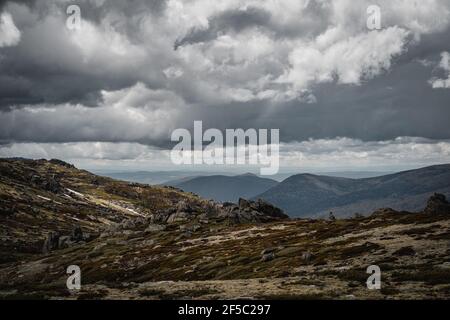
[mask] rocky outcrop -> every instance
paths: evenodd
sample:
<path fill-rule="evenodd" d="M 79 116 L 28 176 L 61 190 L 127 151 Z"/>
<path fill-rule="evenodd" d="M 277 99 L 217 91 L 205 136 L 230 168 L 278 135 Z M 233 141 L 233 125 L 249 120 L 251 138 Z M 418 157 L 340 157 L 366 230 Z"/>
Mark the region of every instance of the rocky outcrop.
<path fill-rule="evenodd" d="M 166 230 L 166 226 L 165 225 L 157 224 L 149 224 L 145 230 L 145 232 L 152 233 L 154 232 L 158 232 Z"/>
<path fill-rule="evenodd" d="M 75 166 L 64 161 L 57 159 L 52 159 L 48 161 L 51 163 L 57 165 L 62 166 L 66 168 L 75 168 Z"/>
<path fill-rule="evenodd" d="M 62 236 L 59 232 L 53 231 L 49 232 L 46 239 L 45 239 L 42 251 L 45 254 L 55 250 L 62 249 L 72 246 L 76 244 L 81 244 L 89 241 L 93 239 L 91 234 L 83 232 L 80 226 L 75 226 L 72 231 L 70 236 Z"/>
<path fill-rule="evenodd" d="M 42 248 L 43 253 L 47 253 L 51 251 L 55 250 L 59 248 L 59 242 L 60 234 L 57 232 L 52 232 L 49 232 L 43 246 L 43 250 Z"/>
<path fill-rule="evenodd" d="M 434 195 L 429 198 L 426 208 L 424 210 L 425 213 L 432 214 L 446 213 L 450 213 L 450 204 L 447 200 L 444 194 L 435 193 Z"/>
<path fill-rule="evenodd" d="M 31 185 L 56 194 L 60 192 L 64 189 L 63 188 L 60 183 L 57 179 L 55 175 L 51 176 L 51 177 L 35 175 L 32 175 L 30 178 Z"/>
<path fill-rule="evenodd" d="M 259 199 L 256 201 L 252 201 L 240 198 L 237 205 L 230 203 L 224 203 L 220 209 L 219 216 L 226 218 L 232 223 L 243 223 L 266 222 L 281 220 L 290 218 L 284 214 L 282 210 L 263 200 Z"/>
<path fill-rule="evenodd" d="M 398 213 L 397 211 L 391 208 L 381 208 L 377 210 L 375 210 L 372 214 L 372 216 L 377 216 L 390 215 Z"/>

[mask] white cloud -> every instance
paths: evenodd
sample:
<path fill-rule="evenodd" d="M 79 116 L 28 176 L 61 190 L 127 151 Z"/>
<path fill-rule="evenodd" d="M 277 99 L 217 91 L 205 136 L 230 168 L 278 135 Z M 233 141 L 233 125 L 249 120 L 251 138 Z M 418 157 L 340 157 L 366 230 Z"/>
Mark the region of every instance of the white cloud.
<path fill-rule="evenodd" d="M 342 84 L 359 84 L 363 80 L 371 79 L 390 68 L 392 58 L 402 53 L 405 47 L 408 35 L 407 31 L 396 27 L 392 27 L 384 30 L 369 32 L 353 37 L 341 40 L 329 45 L 324 46 L 323 42 L 328 43 L 326 34 L 319 37 L 317 42 L 311 43 L 307 43 L 297 48 L 290 54 L 289 59 L 291 67 L 278 81 L 292 83 L 296 89 L 303 89 L 308 88 L 311 84 L 335 81 Z"/>
<path fill-rule="evenodd" d="M 216 38 L 185 45 L 178 50 L 178 56 L 190 74 L 195 74 L 197 81 L 195 85 L 209 90 L 198 90 L 205 93 L 205 99 L 210 103 L 209 97 L 213 96 L 220 104 L 224 101 L 257 101 L 264 97 L 275 102 L 292 100 L 293 93 L 299 101 L 304 101 L 302 90 L 313 90 L 315 84 L 336 81 L 341 84 L 359 84 L 363 81 L 375 78 L 392 67 L 393 59 L 406 51 L 409 45 L 417 44 L 422 35 L 445 30 L 450 24 L 450 14 L 448 2 L 441 0 L 412 1 L 404 0 L 393 1 L 383 0 L 352 1 L 348 0 L 324 1 L 228 1 L 218 6 L 212 5 L 207 1 L 197 1 L 187 2 L 171 1 L 170 16 L 183 25 L 185 29 L 179 28 L 182 34 L 194 27 L 200 30 L 208 30 L 212 19 L 223 12 L 251 7 L 269 11 L 271 16 L 267 28 L 255 27 L 233 33 L 221 29 Z M 367 7 L 374 4 L 380 5 L 382 15 L 382 31 L 369 32 L 366 27 Z M 317 33 L 309 34 L 308 30 L 313 30 Z M 279 99 L 288 95 L 291 99 Z M 239 88 L 241 94 L 235 94 Z M 258 82 L 258 88 L 253 85 Z"/>
<path fill-rule="evenodd" d="M 16 26 L 10 13 L 6 12 L 0 13 L 0 48 L 3 47 L 16 46 L 20 41 L 21 37 L 21 33 Z"/>
<path fill-rule="evenodd" d="M 447 77 L 446 79 L 434 78 L 430 79 L 429 83 L 431 84 L 432 88 L 437 89 L 441 89 L 450 88 L 450 53 L 448 52 L 443 52 L 441 55 L 441 60 L 438 67 L 444 71 L 446 73 Z"/>

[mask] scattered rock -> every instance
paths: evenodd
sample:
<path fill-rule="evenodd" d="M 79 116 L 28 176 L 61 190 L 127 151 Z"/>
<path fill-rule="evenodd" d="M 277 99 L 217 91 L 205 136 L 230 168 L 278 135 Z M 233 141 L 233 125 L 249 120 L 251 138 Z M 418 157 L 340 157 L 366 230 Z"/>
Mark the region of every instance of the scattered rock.
<path fill-rule="evenodd" d="M 49 191 L 53 193 L 57 193 L 61 192 L 63 188 L 62 187 L 59 182 L 54 178 L 56 177 L 51 177 L 43 182 L 42 187 L 44 190 Z"/>
<path fill-rule="evenodd" d="M 274 248 L 266 248 L 261 251 L 261 256 L 274 252 L 276 249 Z"/>
<path fill-rule="evenodd" d="M 238 203 L 239 208 L 242 210 L 244 210 L 251 207 L 251 202 L 242 198 L 239 198 Z"/>
<path fill-rule="evenodd" d="M 56 248 L 61 249 L 66 248 L 70 246 L 71 242 L 71 237 L 67 236 L 61 236 L 59 239 L 58 243 L 58 247 Z"/>
<path fill-rule="evenodd" d="M 267 262 L 272 260 L 275 259 L 275 254 L 272 252 L 262 255 L 261 260 L 263 262 Z"/>
<path fill-rule="evenodd" d="M 170 215 L 167 220 L 167 223 L 184 222 L 188 221 L 189 214 L 185 212 L 177 212 Z"/>
<path fill-rule="evenodd" d="M 416 252 L 412 247 L 408 246 L 409 247 L 403 247 L 393 253 L 393 255 L 398 256 L 413 256 L 417 253 Z"/>
<path fill-rule="evenodd" d="M 166 230 L 166 226 L 165 225 L 155 224 L 150 224 L 145 230 L 145 232 L 158 232 Z"/>
<path fill-rule="evenodd" d="M 72 230 L 71 241 L 78 242 L 83 240 L 83 234 L 82 230 L 80 226 L 77 226 Z"/>
<path fill-rule="evenodd" d="M 45 254 L 45 253 L 49 253 L 50 251 L 58 249 L 59 245 L 59 241 L 60 235 L 58 232 L 52 232 L 54 231 L 50 232 L 49 232 L 45 241 L 44 244 L 42 252 Z"/>
<path fill-rule="evenodd" d="M 310 263 L 313 258 L 313 257 L 312 253 L 308 252 L 304 252 L 306 253 L 303 253 L 301 257 L 302 261 L 306 263 Z"/>
<path fill-rule="evenodd" d="M 331 221 L 335 221 L 336 219 L 336 218 L 332 212 L 330 212 L 329 215 L 329 220 Z"/>
<path fill-rule="evenodd" d="M 178 203 L 176 209 L 177 212 L 182 212 L 189 213 L 193 212 L 193 208 L 190 205 L 190 204 L 185 201 L 181 201 L 179 202 Z"/>
<path fill-rule="evenodd" d="M 179 230 L 183 232 L 188 231 L 192 233 L 193 233 L 201 229 L 201 226 L 199 224 L 195 224 L 193 225 L 181 225 L 179 228 Z"/>
<path fill-rule="evenodd" d="M 177 241 L 181 240 L 185 238 L 189 238 L 192 237 L 192 233 L 189 231 L 187 231 L 182 233 L 176 238 L 176 242 Z"/>
<path fill-rule="evenodd" d="M 75 244 L 80 245 L 85 243 L 95 238 L 88 233 L 83 233 L 83 232 L 80 226 L 75 226 L 72 231 L 71 236 L 62 236 L 59 232 L 53 231 L 49 232 L 43 246 L 42 253 L 49 253 L 50 251 L 67 248 Z"/>

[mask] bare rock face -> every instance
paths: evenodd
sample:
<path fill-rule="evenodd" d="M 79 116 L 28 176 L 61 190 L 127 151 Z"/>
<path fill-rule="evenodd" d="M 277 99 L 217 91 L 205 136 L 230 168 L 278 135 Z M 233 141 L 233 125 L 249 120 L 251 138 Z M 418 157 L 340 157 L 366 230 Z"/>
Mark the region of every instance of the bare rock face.
<path fill-rule="evenodd" d="M 206 224 L 215 219 L 224 220 L 229 224 L 251 223 L 258 222 L 268 222 L 281 220 L 290 218 L 282 212 L 282 210 L 265 201 L 260 199 L 256 201 L 247 200 L 240 198 L 238 204 L 229 202 L 217 203 L 210 201 L 191 202 L 185 200 L 181 201 L 171 208 L 165 209 L 152 214 L 150 218 L 150 222 L 160 224 L 186 223 L 191 221 L 195 221 L 199 223 Z"/>
<path fill-rule="evenodd" d="M 245 200 L 242 202 L 244 206 L 239 205 L 240 208 L 244 210 L 249 209 L 259 212 L 266 216 L 276 218 L 285 219 L 289 217 L 282 211 L 282 210 L 263 200 L 261 199 L 256 200 L 258 201 L 249 201 L 242 199 L 238 201 Z"/>
<path fill-rule="evenodd" d="M 228 219 L 229 223 L 233 224 L 244 223 L 267 222 L 281 220 L 289 218 L 288 216 L 284 214 L 282 210 L 265 201 L 260 199 L 256 201 L 247 200 L 242 198 L 239 198 L 238 205 L 231 203 L 227 202 L 223 203 L 221 208 L 219 208 L 219 215 L 220 217 Z"/>
<path fill-rule="evenodd" d="M 434 195 L 429 198 L 426 208 L 424 210 L 425 213 L 433 214 L 446 213 L 450 213 L 450 204 L 447 200 L 444 194 L 435 193 Z"/>
<path fill-rule="evenodd" d="M 48 177 L 36 175 L 31 175 L 30 180 L 31 185 L 42 188 L 43 190 L 51 192 L 56 194 L 56 193 L 62 192 L 63 188 L 55 176 Z"/>
<path fill-rule="evenodd" d="M 180 201 L 177 206 L 176 210 L 177 212 L 181 212 L 192 213 L 194 210 L 190 204 L 188 202 L 184 201 Z"/>
<path fill-rule="evenodd" d="M 171 214 L 167 220 L 167 223 L 184 222 L 188 221 L 189 219 L 189 213 L 185 212 L 177 212 L 172 214 Z"/>
<path fill-rule="evenodd" d="M 84 243 L 93 239 L 93 237 L 88 233 L 83 232 L 80 226 L 75 226 L 72 231 L 71 235 L 62 236 L 59 232 L 53 231 L 49 232 L 43 246 L 42 252 L 45 254 L 55 250 L 67 248 L 72 246 L 76 244 L 80 244 Z"/>
<path fill-rule="evenodd" d="M 72 231 L 71 240 L 75 242 L 82 241 L 83 239 L 83 234 L 82 230 L 80 226 L 76 226 Z"/>
<path fill-rule="evenodd" d="M 53 250 L 55 250 L 59 248 L 59 242 L 60 234 L 57 232 L 52 232 L 54 231 L 50 232 L 49 233 L 44 243 L 43 249 L 43 253 L 47 253 Z"/>
<path fill-rule="evenodd" d="M 60 237 L 59 238 L 58 245 L 58 249 L 61 249 L 69 247 L 72 242 L 71 241 L 69 236 L 62 236 Z"/>

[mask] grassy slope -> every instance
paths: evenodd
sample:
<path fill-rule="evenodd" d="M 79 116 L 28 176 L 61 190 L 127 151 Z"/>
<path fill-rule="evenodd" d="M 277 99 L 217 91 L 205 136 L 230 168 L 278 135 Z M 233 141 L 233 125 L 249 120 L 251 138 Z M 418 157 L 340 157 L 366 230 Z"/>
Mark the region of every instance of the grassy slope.
<path fill-rule="evenodd" d="M 436 214 L 383 212 L 369 217 L 333 221 L 317 220 L 297 220 L 263 224 L 227 225 L 221 218 L 202 223 L 198 220 L 169 224 L 164 231 L 146 231 L 146 225 L 140 225 L 118 232 L 101 236 L 90 242 L 65 249 L 54 251 L 47 255 L 23 253 L 10 261 L 0 265 L 0 295 L 4 298 L 119 298 L 123 299 L 220 298 L 252 297 L 257 298 L 297 298 L 301 299 L 322 298 L 450 298 L 450 217 L 448 213 Z M 11 240 L 18 239 L 26 244 L 43 236 L 43 231 L 55 227 L 68 229 L 72 226 L 71 217 L 83 217 L 83 227 L 96 232 L 112 221 L 136 217 L 125 208 L 131 207 L 140 214 L 150 214 L 157 208 L 172 206 L 184 199 L 202 202 L 198 197 L 171 189 L 132 184 L 97 177 L 85 172 L 44 162 L 36 168 L 14 166 L 8 170 L 20 169 L 26 178 L 30 170 L 43 175 L 56 172 L 61 174 L 61 183 L 85 195 L 80 199 L 68 198 L 62 194 L 57 195 L 29 187 L 28 178 L 18 181 L 5 174 L 1 176 L 1 199 L 17 199 L 20 222 L 2 215 L 2 243 L 11 250 Z M 82 271 L 82 291 L 70 293 L 65 286 L 67 265 L 78 264 Z M 382 291 L 373 291 L 366 288 L 366 267 L 373 264 L 380 265 L 382 272 Z M 269 248 L 274 251 L 274 259 L 265 262 L 261 261 L 261 250 Z M 47 206 L 49 201 L 39 202 L 37 194 L 53 199 L 54 211 Z M 97 217 L 105 214 L 99 203 L 110 204 L 110 211 L 102 220 Z M 185 230 L 194 224 L 200 226 L 187 235 Z M 30 208 L 38 208 L 45 213 L 30 213 Z M 304 253 L 311 255 L 311 259 L 305 259 Z M 33 228 L 34 223 L 39 223 L 39 228 Z M 71 205 L 78 209 L 70 212 Z"/>

